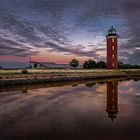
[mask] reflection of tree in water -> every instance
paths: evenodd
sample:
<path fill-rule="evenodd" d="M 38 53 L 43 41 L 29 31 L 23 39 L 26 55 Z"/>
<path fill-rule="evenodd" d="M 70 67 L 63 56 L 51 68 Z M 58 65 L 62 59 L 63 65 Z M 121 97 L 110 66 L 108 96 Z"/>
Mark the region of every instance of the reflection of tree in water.
<path fill-rule="evenodd" d="M 72 87 L 74 87 L 78 86 L 78 84 L 72 84 Z"/>
<path fill-rule="evenodd" d="M 117 117 L 118 109 L 118 81 L 111 81 L 107 82 L 107 110 L 106 111 L 108 112 L 108 116 L 112 121 Z"/>
<path fill-rule="evenodd" d="M 91 83 L 87 83 L 86 86 L 88 87 L 92 87 L 97 84 L 94 82 Z"/>
<path fill-rule="evenodd" d="M 106 82 L 89 82 L 91 83 L 87 83 L 86 86 L 91 87 L 95 86 L 97 83 L 100 85 L 104 85 Z"/>
<path fill-rule="evenodd" d="M 28 93 L 28 89 L 26 88 L 25 88 L 21 90 L 22 95 L 23 94 L 27 94 Z"/>
<path fill-rule="evenodd" d="M 133 81 L 136 82 L 140 81 L 139 77 L 138 80 L 136 77 L 135 79 L 134 77 Z"/>

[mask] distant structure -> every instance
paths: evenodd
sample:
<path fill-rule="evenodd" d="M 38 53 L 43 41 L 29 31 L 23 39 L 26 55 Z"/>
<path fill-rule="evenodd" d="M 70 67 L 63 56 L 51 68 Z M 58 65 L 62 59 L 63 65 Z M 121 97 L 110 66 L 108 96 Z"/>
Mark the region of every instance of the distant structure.
<path fill-rule="evenodd" d="M 72 67 L 68 64 L 59 64 L 52 62 L 41 62 L 35 61 L 30 58 L 29 59 L 29 67 L 27 68 L 43 68 L 41 69 L 46 68 L 60 69 L 67 69 Z M 82 68 L 82 65 L 80 65 L 76 68 Z"/>
<path fill-rule="evenodd" d="M 117 116 L 118 110 L 118 81 L 111 81 L 107 82 L 107 107 L 106 112 L 108 113 L 108 117 L 113 121 Z"/>
<path fill-rule="evenodd" d="M 52 68 L 57 69 L 55 68 L 62 69 L 71 68 L 69 64 L 57 64 L 53 62 L 41 62 L 31 61 L 30 59 L 30 63 L 29 67 L 32 68 Z"/>
<path fill-rule="evenodd" d="M 113 25 L 108 31 L 108 33 L 106 37 L 107 39 L 107 69 L 118 69 L 118 37 L 119 37 L 116 31 L 116 29 L 114 29 Z"/>

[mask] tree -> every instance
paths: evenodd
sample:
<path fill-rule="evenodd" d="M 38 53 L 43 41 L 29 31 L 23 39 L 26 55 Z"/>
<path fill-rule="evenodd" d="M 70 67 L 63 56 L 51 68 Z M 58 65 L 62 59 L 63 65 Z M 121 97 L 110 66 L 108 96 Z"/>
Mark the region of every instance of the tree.
<path fill-rule="evenodd" d="M 89 59 L 89 60 L 84 62 L 83 64 L 83 68 L 95 68 L 96 66 L 96 62 L 93 60 Z"/>
<path fill-rule="evenodd" d="M 76 59 L 72 59 L 70 63 L 69 64 L 70 66 L 75 68 L 79 66 L 79 61 Z"/>
<path fill-rule="evenodd" d="M 85 61 L 83 64 L 83 68 L 89 68 L 88 65 L 88 61 Z"/>
<path fill-rule="evenodd" d="M 96 68 L 106 68 L 106 63 L 104 61 L 100 61 L 96 63 Z"/>
<path fill-rule="evenodd" d="M 28 74 L 28 70 L 26 69 L 22 69 L 21 73 L 22 71 L 22 74 Z"/>
<path fill-rule="evenodd" d="M 84 62 L 83 64 L 83 68 L 106 68 L 106 63 L 103 61 L 95 62 L 97 61 L 93 60 L 89 59 L 89 60 Z"/>
<path fill-rule="evenodd" d="M 135 65 L 123 63 L 121 62 L 118 63 L 118 68 L 121 69 L 140 69 L 140 65 L 136 65 L 135 63 Z"/>

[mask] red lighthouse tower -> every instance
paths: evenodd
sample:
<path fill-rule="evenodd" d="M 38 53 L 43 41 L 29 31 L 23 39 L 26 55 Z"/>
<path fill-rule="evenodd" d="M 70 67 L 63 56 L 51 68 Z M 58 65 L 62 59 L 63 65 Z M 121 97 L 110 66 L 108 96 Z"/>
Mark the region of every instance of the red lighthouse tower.
<path fill-rule="evenodd" d="M 118 67 L 118 36 L 116 31 L 117 30 L 113 28 L 113 25 L 108 31 L 108 33 L 106 37 L 107 39 L 107 68 L 110 69 L 117 69 Z"/>

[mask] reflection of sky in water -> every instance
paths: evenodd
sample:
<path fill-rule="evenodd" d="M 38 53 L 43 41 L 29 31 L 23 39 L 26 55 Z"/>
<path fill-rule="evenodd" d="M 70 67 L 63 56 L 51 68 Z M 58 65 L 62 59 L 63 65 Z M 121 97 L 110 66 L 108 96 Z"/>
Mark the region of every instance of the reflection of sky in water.
<path fill-rule="evenodd" d="M 53 133 L 54 137 L 58 135 L 67 136 L 79 136 L 79 135 L 83 138 L 88 135 L 92 138 L 95 137 L 111 138 L 112 136 L 118 138 L 122 137 L 127 138 L 136 138 L 139 134 L 138 129 L 140 125 L 140 119 L 138 114 L 140 113 L 140 101 L 139 94 L 140 86 L 140 81 L 135 81 L 132 80 L 128 81 L 119 82 L 118 87 L 118 110 L 117 117 L 113 122 L 109 119 L 106 111 L 107 107 L 107 84 L 94 84 L 90 82 L 83 84 L 64 85 L 57 87 L 50 87 L 46 88 L 44 87 L 37 89 L 27 89 L 25 88 L 22 92 L 18 91 L 4 92 L 0 93 L 0 128 L 2 136 L 10 137 L 20 137 L 37 135 L 43 136 L 44 139 L 46 136 L 50 137 Z M 111 130 L 113 130 L 110 135 L 109 135 Z M 128 134 L 129 131 L 132 134 Z"/>

